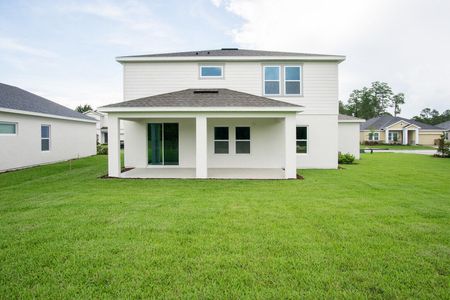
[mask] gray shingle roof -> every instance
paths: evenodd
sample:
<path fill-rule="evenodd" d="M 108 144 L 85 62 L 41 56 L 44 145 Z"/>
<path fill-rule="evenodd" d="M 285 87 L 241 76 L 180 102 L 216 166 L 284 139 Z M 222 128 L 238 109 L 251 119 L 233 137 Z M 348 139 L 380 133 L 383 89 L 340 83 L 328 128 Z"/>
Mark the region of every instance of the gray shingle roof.
<path fill-rule="evenodd" d="M 151 96 L 104 106 L 102 107 L 301 107 L 301 106 L 288 103 L 246 93 L 220 88 L 222 89 L 189 89 L 168 93 Z"/>
<path fill-rule="evenodd" d="M 414 125 L 418 126 L 422 129 L 429 130 L 441 130 L 441 129 L 435 126 L 416 121 L 417 120 L 403 118 L 401 117 L 396 117 L 388 115 L 384 115 L 379 117 L 373 118 L 366 121 L 365 123 L 361 124 L 361 130 L 372 130 L 370 129 L 379 130 L 383 130 L 387 127 L 391 125 L 400 121 L 404 121 Z"/>
<path fill-rule="evenodd" d="M 95 120 L 83 114 L 77 112 L 66 107 L 34 94 L 14 86 L 0 83 L 0 110 L 2 108 L 18 110 L 39 113 L 79 119 L 95 121 Z"/>
<path fill-rule="evenodd" d="M 193 51 L 179 52 L 169 53 L 151 54 L 145 55 L 123 56 L 118 58 L 135 57 L 196 57 L 200 56 L 204 57 L 213 56 L 329 56 L 331 55 L 306 53 L 290 52 L 268 51 L 258 50 L 254 50 L 231 48 L 221 48 L 223 49 L 205 50 Z"/>
<path fill-rule="evenodd" d="M 447 130 L 450 130 L 450 121 L 448 121 L 441 123 L 434 126 Z"/>
<path fill-rule="evenodd" d="M 347 115 L 341 114 L 338 115 L 338 120 L 347 121 L 359 121 L 364 122 L 364 119 L 359 118 Z"/>

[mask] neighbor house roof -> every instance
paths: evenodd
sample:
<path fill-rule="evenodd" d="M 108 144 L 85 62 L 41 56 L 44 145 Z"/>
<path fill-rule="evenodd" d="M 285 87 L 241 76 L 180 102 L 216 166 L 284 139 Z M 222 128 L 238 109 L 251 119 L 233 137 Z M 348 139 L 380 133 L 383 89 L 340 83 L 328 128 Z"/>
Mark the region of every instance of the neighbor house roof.
<path fill-rule="evenodd" d="M 441 123 L 434 126 L 447 130 L 450 130 L 450 121 L 448 121 Z"/>
<path fill-rule="evenodd" d="M 84 120 L 95 121 L 95 120 L 83 114 L 77 112 L 66 107 L 34 94 L 14 86 L 0 83 L 0 111 L 10 111 L 14 112 L 17 111 L 30 112 L 39 114 L 50 115 L 67 118 Z"/>
<path fill-rule="evenodd" d="M 441 128 L 428 124 L 423 123 L 412 119 L 408 119 L 400 117 L 396 117 L 388 115 L 384 115 L 379 117 L 378 117 L 367 120 L 365 123 L 361 124 L 361 130 L 384 130 L 388 127 L 398 122 L 403 121 L 417 126 L 424 130 L 441 130 Z"/>
<path fill-rule="evenodd" d="M 107 108 L 159 108 L 163 107 L 178 108 L 234 108 L 238 107 L 249 108 L 289 108 L 289 110 L 299 110 L 302 106 L 250 94 L 227 89 L 219 88 L 221 89 L 189 89 L 146 97 L 104 106 L 101 109 L 101 111 Z"/>
<path fill-rule="evenodd" d="M 345 56 L 337 55 L 315 54 L 310 53 L 290 52 L 255 50 L 232 48 L 221 48 L 223 49 L 204 50 L 180 52 L 165 53 L 140 55 L 124 56 L 117 57 L 117 61 L 121 62 L 125 61 L 171 59 L 181 59 L 183 60 L 192 59 L 225 58 L 234 58 L 238 59 L 256 57 L 260 58 L 265 57 L 272 58 L 276 57 L 285 58 L 297 58 L 341 61 L 345 59 Z"/>
<path fill-rule="evenodd" d="M 339 114 L 338 117 L 338 122 L 342 122 L 343 123 L 347 122 L 356 123 L 362 123 L 366 121 L 363 119 L 351 116 L 342 114 Z"/>

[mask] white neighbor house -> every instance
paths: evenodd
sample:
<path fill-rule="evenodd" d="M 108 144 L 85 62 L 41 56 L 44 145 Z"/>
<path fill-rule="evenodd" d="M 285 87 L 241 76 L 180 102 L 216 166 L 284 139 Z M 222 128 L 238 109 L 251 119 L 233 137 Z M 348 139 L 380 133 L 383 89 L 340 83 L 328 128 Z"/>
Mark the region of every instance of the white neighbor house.
<path fill-rule="evenodd" d="M 95 129 L 95 120 L 56 103 L 16 87 L 0 83 L 0 172 L 15 169 L 67 160 L 96 154 Z"/>
<path fill-rule="evenodd" d="M 107 125 L 108 123 L 107 118 L 107 114 L 101 112 L 97 110 L 93 111 L 91 110 L 83 113 L 85 114 L 85 115 L 92 118 L 96 120 L 96 130 L 97 142 L 101 144 L 107 144 L 108 142 L 108 130 Z M 121 121 L 120 132 L 120 137 L 122 143 L 123 141 L 123 125 Z"/>
<path fill-rule="evenodd" d="M 117 61 L 123 65 L 124 101 L 99 108 L 101 112 L 108 113 L 109 149 L 109 176 L 115 177 L 162 178 L 296 178 L 296 168 L 337 169 L 337 155 L 339 150 L 338 109 L 338 64 L 344 60 L 344 56 L 262 51 L 224 48 L 216 50 L 118 57 Z M 120 172 L 119 121 L 124 120 L 125 167 L 134 169 L 124 172 Z M 350 144 L 359 139 L 358 130 L 352 138 L 346 129 L 343 138 L 350 138 Z M 360 150 L 352 146 L 344 151 L 353 151 L 356 156 Z"/>

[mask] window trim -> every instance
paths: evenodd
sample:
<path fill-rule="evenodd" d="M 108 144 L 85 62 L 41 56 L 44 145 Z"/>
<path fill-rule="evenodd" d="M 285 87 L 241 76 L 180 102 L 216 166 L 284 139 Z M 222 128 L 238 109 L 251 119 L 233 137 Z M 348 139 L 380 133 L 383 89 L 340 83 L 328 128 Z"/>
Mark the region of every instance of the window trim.
<path fill-rule="evenodd" d="M 1 121 L 0 120 L 0 124 L 10 125 L 14 125 L 15 131 L 14 133 L 0 133 L 0 136 L 17 136 L 18 134 L 18 122 Z"/>
<path fill-rule="evenodd" d="M 379 132 L 372 132 L 374 133 L 370 133 L 368 135 L 368 140 L 371 141 L 377 141 L 381 140 L 379 138 L 380 135 Z M 375 139 L 374 140 L 374 136 L 376 133 L 377 138 Z M 372 140 L 371 138 L 371 134 L 372 134 Z"/>
<path fill-rule="evenodd" d="M 224 65 L 209 65 L 201 64 L 203 65 L 199 65 L 199 78 L 202 79 L 223 79 L 224 77 Z M 221 69 L 221 75 L 219 76 L 203 76 L 202 73 L 202 68 L 206 68 L 204 67 L 216 67 Z"/>
<path fill-rule="evenodd" d="M 388 134 L 388 141 L 391 142 L 391 141 L 394 142 L 399 142 L 399 133 L 397 132 L 389 131 Z M 396 136 L 396 140 L 394 140 L 394 133 Z"/>
<path fill-rule="evenodd" d="M 306 139 L 297 139 L 297 136 L 296 139 L 296 148 L 297 146 L 297 142 L 300 141 L 305 141 L 306 143 L 306 153 L 298 153 L 296 149 L 296 154 L 299 155 L 308 155 L 309 153 L 309 139 L 308 141 L 309 133 L 309 126 L 307 125 L 296 125 L 296 130 L 299 127 L 305 127 L 306 129 Z"/>
<path fill-rule="evenodd" d="M 41 132 L 40 136 L 41 144 L 41 152 L 50 152 L 52 147 L 51 146 L 51 125 L 49 124 L 41 124 L 41 128 L 40 126 Z M 43 138 L 42 135 L 42 127 L 44 126 L 48 127 L 48 133 L 49 131 L 48 138 Z M 42 150 L 42 141 L 44 140 L 48 140 L 48 150 Z"/>
<path fill-rule="evenodd" d="M 218 155 L 223 155 L 230 154 L 230 126 L 222 125 L 215 125 L 213 128 L 213 154 Z M 220 128 L 222 127 L 227 128 L 228 130 L 228 139 L 216 139 L 215 134 L 215 128 Z M 228 142 L 228 152 L 226 153 L 217 153 L 216 150 L 215 143 L 218 142 Z"/>
<path fill-rule="evenodd" d="M 282 82 L 282 78 L 281 65 L 263 65 L 263 95 L 266 96 L 281 96 L 282 86 L 281 87 Z M 265 77 L 265 69 L 268 67 L 274 67 L 278 68 L 279 74 L 279 79 L 277 80 L 266 80 Z M 266 94 L 265 91 L 265 85 L 266 81 L 273 82 L 278 82 L 279 84 L 279 93 L 277 94 Z"/>
<path fill-rule="evenodd" d="M 286 64 L 284 65 L 283 66 L 283 80 L 284 90 L 283 88 L 284 93 L 283 96 L 290 97 L 295 97 L 302 96 L 303 94 L 303 84 L 302 80 L 303 76 L 303 70 L 302 65 L 294 65 Z M 299 80 L 287 80 L 286 77 L 286 68 L 289 67 L 298 67 L 299 69 Z M 297 94 L 287 94 L 286 90 L 287 88 L 286 82 L 299 82 L 299 93 Z"/>
<path fill-rule="evenodd" d="M 245 125 L 237 125 L 234 127 L 235 141 L 234 140 L 235 148 L 235 154 L 240 155 L 250 155 L 252 151 L 251 133 L 251 126 Z M 237 150 L 237 142 L 246 142 L 248 141 L 250 146 L 250 150 L 249 153 L 238 153 Z M 240 127 L 249 128 L 249 139 L 238 139 L 237 136 L 237 128 L 242 128 Z"/>

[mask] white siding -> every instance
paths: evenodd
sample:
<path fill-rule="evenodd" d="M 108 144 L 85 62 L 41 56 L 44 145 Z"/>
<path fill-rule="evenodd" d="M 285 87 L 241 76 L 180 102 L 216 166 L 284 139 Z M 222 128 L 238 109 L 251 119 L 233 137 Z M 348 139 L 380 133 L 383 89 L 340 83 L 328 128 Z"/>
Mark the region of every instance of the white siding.
<path fill-rule="evenodd" d="M 124 101 L 190 88 L 227 88 L 262 96 L 263 92 L 262 73 L 262 66 L 266 64 L 284 64 L 281 62 L 260 63 L 256 62 L 221 62 L 224 66 L 224 79 L 199 79 L 199 62 L 162 62 L 156 63 L 140 62 L 124 64 Z M 273 98 L 279 100 L 304 105 L 304 114 L 338 114 L 338 64 L 334 62 L 289 62 L 289 64 L 303 64 L 303 96 L 299 97 L 291 96 Z"/>
<path fill-rule="evenodd" d="M 335 169 L 338 165 L 337 161 L 338 151 L 338 129 L 337 116 L 333 116 L 325 115 L 321 116 L 317 115 L 305 115 L 299 114 L 297 117 L 297 126 L 308 126 L 308 154 L 297 154 L 297 169 Z"/>
<path fill-rule="evenodd" d="M 209 118 L 207 121 L 207 168 L 284 168 L 284 126 L 283 119 L 275 118 L 236 119 L 222 118 Z M 136 121 L 129 121 L 125 122 L 125 167 L 147 167 L 147 123 L 151 122 L 162 123 L 166 122 L 171 123 L 175 122 L 179 124 L 179 167 L 186 168 L 195 168 L 196 164 L 196 134 L 195 119 L 148 119 Z M 235 154 L 235 126 L 250 126 L 251 130 L 251 154 Z M 230 152 L 227 154 L 214 154 L 214 126 L 225 126 L 229 127 L 229 148 Z"/>
<path fill-rule="evenodd" d="M 360 146 L 359 137 L 360 127 L 360 123 L 339 123 L 338 127 L 339 131 L 338 140 L 339 142 L 338 151 L 344 154 L 347 153 L 354 155 L 356 159 L 360 159 Z"/>
<path fill-rule="evenodd" d="M 96 123 L 91 123 L 32 116 L 0 112 L 0 121 L 18 122 L 17 135 L 11 136 L 4 136 L 0 135 L 0 171 L 25 167 L 89 156 L 96 154 Z M 51 125 L 50 138 L 50 151 L 41 151 L 41 124 Z"/>

